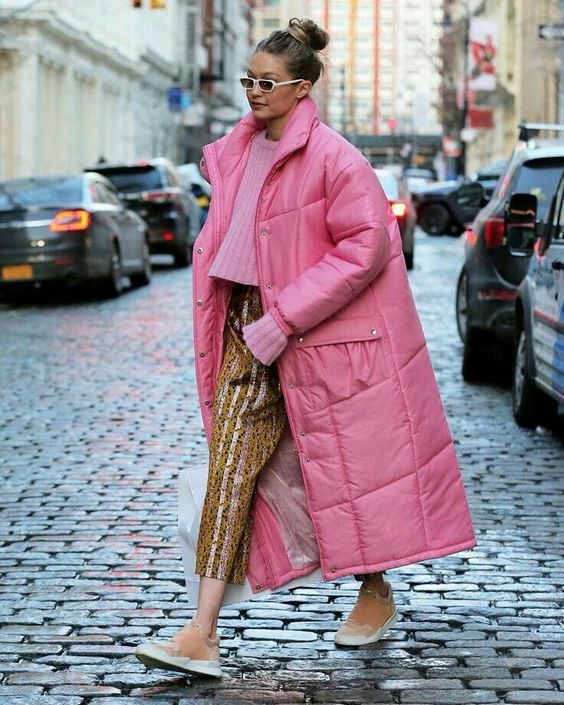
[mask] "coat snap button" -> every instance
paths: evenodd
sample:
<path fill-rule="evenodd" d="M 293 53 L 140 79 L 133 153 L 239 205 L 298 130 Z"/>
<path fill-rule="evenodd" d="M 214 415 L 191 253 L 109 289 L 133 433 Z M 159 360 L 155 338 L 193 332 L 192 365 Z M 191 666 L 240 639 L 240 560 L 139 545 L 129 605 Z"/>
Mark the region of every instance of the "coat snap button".
<path fill-rule="evenodd" d="M 334 573 L 336 572 L 336 568 L 331 568 L 331 572 Z"/>
<path fill-rule="evenodd" d="M 204 400 L 204 404 L 205 406 L 209 406 L 210 405 L 210 401 L 208 400 Z"/>
<path fill-rule="evenodd" d="M 301 435 L 302 437 L 306 435 L 306 432 L 305 431 L 301 431 L 300 433 L 300 437 Z"/>
<path fill-rule="evenodd" d="M 369 332 L 371 332 L 371 335 L 375 335 L 377 334 L 377 330 L 375 329 L 373 329 Z"/>
<path fill-rule="evenodd" d="M 272 289 L 272 284 L 267 284 L 266 287 L 268 289 Z"/>
<path fill-rule="evenodd" d="M 203 304 L 203 300 L 199 299 L 197 302 L 198 307 L 199 306 L 202 306 Z"/>
<path fill-rule="evenodd" d="M 267 236 L 267 232 L 265 231 L 263 231 L 259 234 L 261 234 L 261 237 L 265 237 Z"/>
<path fill-rule="evenodd" d="M 203 253 L 203 250 L 200 246 L 197 250 L 198 253 L 201 254 Z"/>
<path fill-rule="evenodd" d="M 292 390 L 295 389 L 295 385 L 292 383 L 291 383 L 288 385 L 290 390 L 291 388 Z"/>
<path fill-rule="evenodd" d="M 259 584 L 258 583 L 255 587 L 255 589 L 259 590 L 263 587 Z"/>
<path fill-rule="evenodd" d="M 312 459 L 308 456 L 305 457 L 305 462 L 309 463 L 311 460 Z"/>
<path fill-rule="evenodd" d="M 203 357 L 205 356 L 205 352 L 199 352 L 199 357 Z"/>
<path fill-rule="evenodd" d="M 302 343 L 303 341 L 304 343 L 304 337 L 299 337 L 298 340 L 298 342 Z"/>

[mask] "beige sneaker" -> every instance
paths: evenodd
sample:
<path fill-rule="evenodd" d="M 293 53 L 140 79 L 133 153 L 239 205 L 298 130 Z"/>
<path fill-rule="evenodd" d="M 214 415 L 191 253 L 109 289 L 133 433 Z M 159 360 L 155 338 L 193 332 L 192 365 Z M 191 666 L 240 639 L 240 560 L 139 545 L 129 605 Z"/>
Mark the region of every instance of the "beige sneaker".
<path fill-rule="evenodd" d="M 174 635 L 170 641 L 158 642 L 148 642 L 138 645 L 135 651 L 135 656 L 149 668 L 155 667 L 188 673 L 195 673 L 218 677 L 222 675 L 219 658 L 219 636 L 212 640 L 205 633 L 201 625 L 196 622 L 191 622 Z"/>
<path fill-rule="evenodd" d="M 391 585 L 387 582 L 388 593 L 386 598 L 381 597 L 376 591 L 368 588 L 363 584 L 360 589 L 357 601 L 348 618 L 336 634 L 334 640 L 337 645 L 358 646 L 369 644 L 378 641 L 389 628 L 396 622 L 398 617 L 394 601 Z"/>

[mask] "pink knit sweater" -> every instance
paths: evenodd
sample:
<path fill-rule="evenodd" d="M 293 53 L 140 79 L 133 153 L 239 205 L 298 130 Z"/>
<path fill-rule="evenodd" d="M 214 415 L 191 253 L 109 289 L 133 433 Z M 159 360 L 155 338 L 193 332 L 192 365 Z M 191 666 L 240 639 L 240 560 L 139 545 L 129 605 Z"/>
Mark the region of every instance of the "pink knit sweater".
<path fill-rule="evenodd" d="M 276 141 L 266 140 L 266 129 L 256 134 L 252 142 L 246 168 L 235 201 L 232 217 L 226 234 L 215 259 L 209 271 L 210 276 L 216 277 L 245 284 L 258 285 L 258 276 L 254 240 L 255 219 L 260 191 L 273 163 L 278 145 Z"/>
<path fill-rule="evenodd" d="M 259 195 L 265 179 L 269 172 L 274 160 L 278 142 L 266 140 L 266 129 L 257 134 L 252 143 L 246 168 L 236 197 L 230 225 L 216 257 L 209 271 L 210 276 L 250 285 L 258 285 L 258 275 L 254 239 L 254 228 Z M 257 321 L 244 327 L 243 332 L 244 340 L 256 359 L 267 365 L 271 364 L 287 345 L 287 337 L 291 331 L 278 316 L 268 312 Z"/>

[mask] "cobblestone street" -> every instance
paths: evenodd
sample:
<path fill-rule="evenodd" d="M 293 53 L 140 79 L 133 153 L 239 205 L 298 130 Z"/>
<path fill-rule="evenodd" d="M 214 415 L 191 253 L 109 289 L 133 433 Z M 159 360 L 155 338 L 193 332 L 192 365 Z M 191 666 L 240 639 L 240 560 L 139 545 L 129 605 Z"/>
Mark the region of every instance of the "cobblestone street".
<path fill-rule="evenodd" d="M 381 642 L 362 649 L 335 647 L 332 635 L 355 601 L 357 584 L 349 579 L 301 589 L 224 610 L 221 622 L 224 679 L 189 678 L 161 670 L 148 671 L 133 655 L 134 645 L 150 637 L 167 638 L 189 620 L 176 526 L 177 472 L 206 455 L 196 395 L 191 332 L 190 271 L 156 265 L 152 286 L 127 292 L 117 300 L 100 301 L 82 294 L 67 302 L 38 298 L 17 303 L 0 301 L 0 468 L 1 474 L 0 705 L 183 705 L 253 703 L 396 703 L 416 705 L 564 704 L 564 639 L 562 601 L 564 570 L 564 443 L 552 430 L 520 430 L 512 419 L 509 389 L 498 385 L 465 385 L 460 374 L 461 346 L 454 321 L 454 289 L 463 257 L 463 241 L 418 235 L 414 270 L 410 276 L 463 471 L 479 545 L 470 552 L 389 572 L 401 618 Z"/>

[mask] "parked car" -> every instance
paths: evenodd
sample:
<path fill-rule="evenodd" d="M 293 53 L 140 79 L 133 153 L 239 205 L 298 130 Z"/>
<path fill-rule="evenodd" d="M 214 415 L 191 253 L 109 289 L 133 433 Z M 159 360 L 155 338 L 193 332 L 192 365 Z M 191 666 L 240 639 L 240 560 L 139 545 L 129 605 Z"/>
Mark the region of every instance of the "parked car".
<path fill-rule="evenodd" d="M 462 219 L 465 214 L 460 212 L 456 197 L 461 181 L 449 180 L 432 184 L 414 193 L 413 198 L 417 213 L 418 224 L 428 235 L 441 235 L 446 234 L 457 236 L 464 232 L 466 223 Z M 496 161 L 482 168 L 469 181 L 479 182 L 483 188 L 483 196 L 484 204 L 490 200 L 498 180 L 506 165 L 506 161 Z"/>
<path fill-rule="evenodd" d="M 560 406 L 564 411 L 564 170 L 544 223 L 535 223 L 539 199 L 534 195 L 517 193 L 512 196 L 508 210 L 508 230 L 507 234 L 511 255 L 519 259 L 530 259 L 528 270 L 518 289 L 515 304 L 515 350 L 512 395 L 513 414 L 518 424 L 525 427 L 533 428 L 554 416 Z"/>
<path fill-rule="evenodd" d="M 134 287 L 146 285 L 151 281 L 151 267 L 146 224 L 139 216 L 125 207 L 111 183 L 98 174 L 88 173 L 78 175 L 23 178 L 0 182 L 0 286 L 6 291 L 38 283 L 76 283 L 95 282 L 106 295 L 117 296 L 122 292 L 122 275 L 128 275 Z"/>
<path fill-rule="evenodd" d="M 203 177 L 197 164 L 193 162 L 185 164 L 178 165 L 177 170 L 184 184 L 185 188 L 193 194 L 200 209 L 200 230 L 205 223 L 209 209 L 211 194 L 211 186 Z"/>
<path fill-rule="evenodd" d="M 91 168 L 111 181 L 130 208 L 134 210 L 148 223 L 150 254 L 171 254 L 174 258 L 175 265 L 181 267 L 190 266 L 192 259 L 192 247 L 200 229 L 200 209 L 194 196 L 185 187 L 172 162 L 163 158 L 157 158 L 131 165 L 115 164 L 99 164 Z"/>
<path fill-rule="evenodd" d="M 461 186 L 457 193 L 459 208 L 469 213 L 478 211 L 472 226 L 466 231 L 465 248 L 465 261 L 458 280 L 456 295 L 456 316 L 459 333 L 464 345 L 462 372 L 467 381 L 479 380 L 489 366 L 491 352 L 501 352 L 504 360 L 514 341 L 514 303 L 518 287 L 527 271 L 529 257 L 518 258 L 511 255 L 506 239 L 506 207 L 512 193 L 526 193 L 537 197 L 538 215 L 542 220 L 546 215 L 564 166 L 564 140 L 547 140 L 542 142 L 520 141 L 498 183 L 490 202 L 480 210 L 484 197 L 483 189 L 478 182 Z M 553 130 L 564 131 L 564 126 L 552 126 Z"/>
<path fill-rule="evenodd" d="M 389 201 L 393 212 L 397 219 L 402 240 L 402 247 L 407 270 L 413 269 L 414 255 L 414 233 L 416 218 L 415 210 L 411 199 L 411 195 L 401 180 L 396 177 L 391 171 L 383 169 L 374 169 L 377 175 L 385 193 Z"/>

